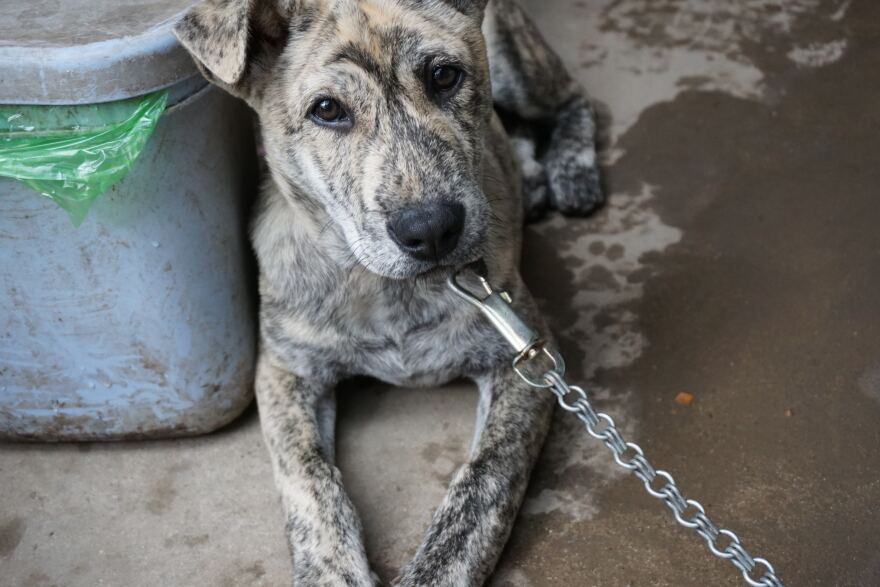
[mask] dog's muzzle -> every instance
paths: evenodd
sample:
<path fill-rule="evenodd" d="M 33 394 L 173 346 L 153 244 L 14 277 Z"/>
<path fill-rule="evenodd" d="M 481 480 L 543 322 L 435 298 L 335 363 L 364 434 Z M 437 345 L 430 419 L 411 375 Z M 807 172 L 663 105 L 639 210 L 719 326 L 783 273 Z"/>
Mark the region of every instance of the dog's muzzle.
<path fill-rule="evenodd" d="M 388 233 L 397 246 L 406 254 L 420 261 L 429 261 L 438 262 L 455 249 L 463 231 L 465 219 L 465 207 L 460 203 L 433 202 L 399 210 L 393 214 L 387 224 Z"/>

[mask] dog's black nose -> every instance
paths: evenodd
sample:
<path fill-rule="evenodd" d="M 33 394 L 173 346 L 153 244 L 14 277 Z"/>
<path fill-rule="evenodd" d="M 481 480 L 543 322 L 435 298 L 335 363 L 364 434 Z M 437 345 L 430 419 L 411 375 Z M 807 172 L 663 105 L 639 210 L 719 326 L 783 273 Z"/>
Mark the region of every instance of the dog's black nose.
<path fill-rule="evenodd" d="M 464 225 L 465 208 L 460 203 L 445 203 L 435 202 L 401 210 L 392 215 L 387 225 L 388 232 L 399 248 L 416 259 L 427 261 L 438 261 L 456 247 Z"/>

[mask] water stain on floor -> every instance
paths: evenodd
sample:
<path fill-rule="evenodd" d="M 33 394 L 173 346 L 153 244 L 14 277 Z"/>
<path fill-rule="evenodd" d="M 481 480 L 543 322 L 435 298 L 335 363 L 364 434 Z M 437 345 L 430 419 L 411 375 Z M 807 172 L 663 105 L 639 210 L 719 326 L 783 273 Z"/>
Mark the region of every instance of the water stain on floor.
<path fill-rule="evenodd" d="M 26 520 L 19 517 L 15 517 L 0 523 L 0 557 L 9 556 L 18 546 L 24 536 L 27 526 Z"/>
<path fill-rule="evenodd" d="M 880 457 L 872 448 L 880 444 L 880 408 L 865 392 L 880 346 L 880 274 L 873 270 L 880 260 L 880 213 L 875 198 L 880 172 L 875 162 L 880 124 L 879 79 L 866 84 L 865 71 L 880 71 L 880 5 L 847 3 L 845 25 L 827 24 L 841 3 L 790 3 L 795 17 L 760 35 L 761 44 L 743 43 L 741 56 L 761 70 L 760 91 L 752 95 L 708 89 L 680 91 L 675 98 L 648 106 L 614 144 L 616 162 L 607 170 L 615 201 L 649 188 L 651 213 L 681 235 L 666 247 L 636 257 L 651 271 L 639 294 L 620 306 L 642 341 L 631 360 L 593 373 L 591 383 L 601 389 L 632 390 L 623 411 L 628 419 L 638 415 L 637 437 L 653 460 L 674 472 L 685 492 L 703 500 L 710 512 L 735 528 L 754 551 L 769 555 L 791 585 L 863 585 L 874 556 L 873 528 L 880 526 Z M 603 492 L 603 477 L 594 473 L 586 479 L 564 478 L 564 485 L 592 515 L 579 517 L 566 511 L 564 499 L 539 508 L 524 529 L 515 530 L 505 561 L 541 584 L 738 585 L 736 571 L 704 554 L 631 479 Z M 807 67 L 790 59 L 793 39 L 836 38 L 845 33 L 859 49 Z M 803 552 L 820 553 L 830 541 L 859 563 L 844 569 L 819 556 L 804 558 Z M 555 308 L 590 284 L 567 288 L 544 309 L 552 315 Z M 690 390 L 698 400 L 685 411 L 673 401 L 679 390 Z M 541 506 L 541 485 L 554 474 L 542 467 L 534 483 Z M 606 248 L 584 240 L 578 249 L 597 256 Z M 601 214 L 589 229 L 603 230 Z M 657 10 L 684 2 L 657 2 Z M 564 325 L 572 319 L 566 308 L 560 315 Z M 815 32 L 821 17 L 825 32 Z"/>

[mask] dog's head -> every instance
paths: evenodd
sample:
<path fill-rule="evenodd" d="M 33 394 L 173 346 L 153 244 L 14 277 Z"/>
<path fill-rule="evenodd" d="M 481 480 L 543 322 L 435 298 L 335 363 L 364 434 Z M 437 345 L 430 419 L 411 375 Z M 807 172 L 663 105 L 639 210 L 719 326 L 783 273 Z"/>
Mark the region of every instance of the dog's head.
<path fill-rule="evenodd" d="M 344 239 L 348 255 L 373 272 L 395 278 L 411 277 L 441 266 L 461 264 L 480 256 L 490 212 L 481 187 L 481 148 L 492 107 L 486 50 L 480 28 L 486 0 L 207 0 L 190 10 L 174 30 L 209 79 L 247 101 L 260 117 L 268 164 L 281 190 L 299 208 L 327 218 Z"/>

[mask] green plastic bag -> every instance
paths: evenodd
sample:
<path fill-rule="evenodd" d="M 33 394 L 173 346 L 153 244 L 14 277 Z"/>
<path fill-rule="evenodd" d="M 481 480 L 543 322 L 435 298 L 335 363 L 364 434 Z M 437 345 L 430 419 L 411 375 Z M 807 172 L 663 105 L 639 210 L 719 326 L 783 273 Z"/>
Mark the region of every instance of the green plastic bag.
<path fill-rule="evenodd" d="M 151 135 L 166 105 L 167 93 L 163 91 L 136 98 L 101 104 L 66 106 L 16 106 L 0 105 L 0 176 L 17 179 L 53 200 L 66 210 L 75 227 L 82 222 L 95 198 L 128 173 Z"/>

